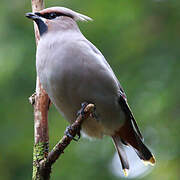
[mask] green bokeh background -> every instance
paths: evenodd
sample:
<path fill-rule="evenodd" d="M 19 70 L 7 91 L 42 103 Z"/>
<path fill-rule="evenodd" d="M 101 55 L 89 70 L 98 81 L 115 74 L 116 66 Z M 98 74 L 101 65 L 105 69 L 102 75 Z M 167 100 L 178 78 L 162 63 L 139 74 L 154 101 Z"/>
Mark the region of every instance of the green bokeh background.
<path fill-rule="evenodd" d="M 180 85 L 179 81 L 180 75 L 180 53 L 179 49 L 180 35 L 180 0 L 157 0 L 139 1 L 121 0 L 117 1 L 113 0 L 83 0 L 71 0 L 55 1 L 45 0 L 46 7 L 55 6 L 64 6 L 85 14 L 93 18 L 95 21 L 88 23 L 79 23 L 80 28 L 86 37 L 98 47 L 107 59 L 124 88 L 128 97 L 129 103 L 133 111 L 145 138 L 145 142 L 153 151 L 157 160 L 157 164 L 150 173 L 142 178 L 144 180 L 154 180 L 158 179 L 169 180 L 176 180 L 180 179 L 180 124 L 179 120 L 180 114 Z M 0 7 L 0 100 L 0 113 L 1 117 L 0 124 L 0 179 L 5 180 L 18 180 L 31 179 L 32 163 L 33 131 L 33 109 L 28 102 L 28 97 L 34 92 L 36 75 L 35 66 L 35 42 L 32 22 L 24 17 L 25 13 L 31 11 L 31 2 L 15 0 L 13 2 L 2 0 Z M 106 137 L 102 140 L 90 141 L 86 139 L 81 139 L 78 143 L 74 142 L 67 148 L 64 154 L 53 167 L 52 179 L 57 180 L 61 179 L 70 180 L 82 179 L 86 180 L 95 179 L 112 180 L 123 179 L 114 175 L 109 168 L 111 162 L 115 151 L 110 138 Z M 68 124 L 58 113 L 53 106 L 49 114 L 50 146 L 52 148 L 62 135 Z"/>

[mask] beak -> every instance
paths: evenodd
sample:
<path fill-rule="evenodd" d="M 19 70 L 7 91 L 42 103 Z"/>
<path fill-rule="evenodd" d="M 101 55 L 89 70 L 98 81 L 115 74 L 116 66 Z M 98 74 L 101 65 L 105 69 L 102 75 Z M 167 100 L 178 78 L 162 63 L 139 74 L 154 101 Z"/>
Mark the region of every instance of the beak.
<path fill-rule="evenodd" d="M 31 13 L 26 13 L 25 16 L 30 19 L 35 20 L 40 19 L 40 17 L 35 13 L 29 12 Z"/>

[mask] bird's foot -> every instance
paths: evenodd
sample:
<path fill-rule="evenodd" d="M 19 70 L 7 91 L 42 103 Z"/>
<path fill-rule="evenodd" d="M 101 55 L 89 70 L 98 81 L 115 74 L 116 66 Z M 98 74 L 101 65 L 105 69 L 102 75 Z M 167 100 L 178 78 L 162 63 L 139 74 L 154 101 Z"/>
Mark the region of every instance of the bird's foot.
<path fill-rule="evenodd" d="M 83 102 L 81 105 L 81 109 L 77 112 L 77 116 L 81 115 L 83 118 L 85 114 L 85 111 L 84 113 L 85 107 L 89 104 L 87 102 Z"/>
<path fill-rule="evenodd" d="M 77 133 L 78 138 L 76 138 L 72 135 L 72 131 L 73 131 L 71 126 L 68 126 L 65 131 L 64 134 L 68 137 L 74 140 L 74 141 L 78 141 L 79 140 L 81 136 L 80 132 L 80 128 Z"/>
<path fill-rule="evenodd" d="M 85 102 L 81 104 L 81 109 L 77 112 L 77 116 L 81 115 L 83 117 L 85 115 L 85 111 L 84 111 L 86 107 L 89 103 Z M 98 116 L 96 110 L 96 106 L 94 106 L 94 108 L 90 115 L 90 117 L 95 119 L 98 120 Z"/>
<path fill-rule="evenodd" d="M 98 121 L 98 116 L 96 110 L 96 106 L 94 106 L 94 108 L 91 114 L 90 115 L 91 118 L 93 118 Z"/>

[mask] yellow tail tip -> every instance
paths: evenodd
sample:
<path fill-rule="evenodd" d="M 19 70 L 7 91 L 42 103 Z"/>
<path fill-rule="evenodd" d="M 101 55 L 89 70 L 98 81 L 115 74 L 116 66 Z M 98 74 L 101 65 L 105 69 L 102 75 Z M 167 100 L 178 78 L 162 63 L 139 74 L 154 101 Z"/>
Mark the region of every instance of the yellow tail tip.
<path fill-rule="evenodd" d="M 149 160 L 145 161 L 143 161 L 144 165 L 146 166 L 150 164 L 152 166 L 154 166 L 156 162 L 155 157 L 153 155 Z"/>
<path fill-rule="evenodd" d="M 123 169 L 123 172 L 126 177 L 128 176 L 128 171 L 130 170 L 126 169 Z"/>
<path fill-rule="evenodd" d="M 149 160 L 149 161 L 151 165 L 155 165 L 156 161 L 155 157 L 153 155 Z"/>

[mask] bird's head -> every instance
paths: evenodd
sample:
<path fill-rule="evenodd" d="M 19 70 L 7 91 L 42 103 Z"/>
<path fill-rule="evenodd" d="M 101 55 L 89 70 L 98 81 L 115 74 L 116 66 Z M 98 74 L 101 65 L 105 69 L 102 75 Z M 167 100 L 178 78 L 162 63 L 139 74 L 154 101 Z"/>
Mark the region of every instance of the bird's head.
<path fill-rule="evenodd" d="M 42 10 L 38 12 L 30 13 L 26 13 L 26 17 L 35 21 L 38 26 L 39 31 L 41 36 L 45 33 L 50 29 L 56 28 L 56 29 L 60 28 L 64 28 L 64 29 L 72 27 L 74 22 L 77 21 L 84 21 L 93 20 L 89 17 L 71 10 L 67 8 L 61 7 L 50 7 L 52 8 L 47 8 Z"/>

